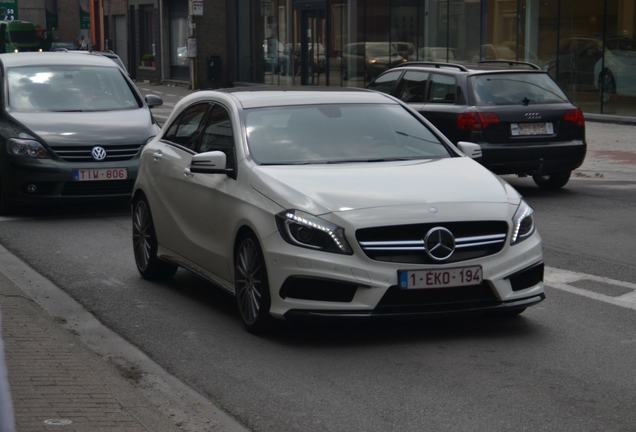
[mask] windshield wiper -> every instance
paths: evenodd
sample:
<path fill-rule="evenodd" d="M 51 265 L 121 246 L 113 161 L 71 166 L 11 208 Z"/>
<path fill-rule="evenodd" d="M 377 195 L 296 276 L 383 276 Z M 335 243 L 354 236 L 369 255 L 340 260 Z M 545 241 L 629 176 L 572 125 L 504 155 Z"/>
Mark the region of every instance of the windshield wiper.
<path fill-rule="evenodd" d="M 436 144 L 440 144 L 440 142 L 438 141 L 433 140 L 424 138 L 422 137 L 412 135 L 405 132 L 396 130 L 395 133 L 407 137 L 412 138 L 426 142 Z"/>

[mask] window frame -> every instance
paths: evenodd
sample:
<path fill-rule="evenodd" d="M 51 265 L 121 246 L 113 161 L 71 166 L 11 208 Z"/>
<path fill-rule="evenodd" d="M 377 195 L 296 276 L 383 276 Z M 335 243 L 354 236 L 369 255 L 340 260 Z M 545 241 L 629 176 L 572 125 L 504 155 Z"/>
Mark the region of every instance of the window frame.
<path fill-rule="evenodd" d="M 400 81 L 398 85 L 395 89 L 393 95 L 399 99 L 403 102 L 407 104 L 424 104 L 428 103 L 428 98 L 430 82 L 430 78 L 433 73 L 427 70 L 409 69 L 400 77 Z M 415 102 L 405 101 L 402 97 L 402 93 L 406 84 L 406 77 L 408 73 L 413 73 L 426 74 L 427 76 L 425 86 L 425 95 L 424 100 L 419 102 Z"/>
<path fill-rule="evenodd" d="M 237 134 L 233 124 L 232 111 L 224 104 L 216 100 L 209 102 L 210 106 L 202 121 L 202 125 L 195 140 L 195 154 L 201 153 L 200 148 L 205 130 L 215 107 L 223 109 L 228 116 L 232 133 L 232 142 L 233 160 L 232 167 L 233 171 L 227 175 L 232 178 L 236 179 L 238 174 L 237 151 Z"/>
<path fill-rule="evenodd" d="M 173 122 L 166 128 L 165 133 L 162 134 L 161 141 L 187 152 L 193 155 L 197 154 L 196 149 L 198 146 L 198 142 L 202 129 L 202 125 L 206 123 L 207 118 L 211 111 L 213 104 L 211 101 L 197 101 L 183 109 Z M 171 140 L 167 137 L 168 133 L 172 127 L 176 124 L 193 108 L 207 105 L 207 109 L 202 118 L 201 119 L 199 126 L 192 138 L 192 148 L 180 144 Z"/>
<path fill-rule="evenodd" d="M 426 104 L 443 105 L 456 105 L 461 104 L 462 100 L 462 93 L 459 87 L 459 81 L 456 75 L 452 74 L 444 73 L 440 73 L 435 71 L 429 73 L 429 79 L 427 85 Z M 453 102 L 437 101 L 431 101 L 431 91 L 433 82 L 433 78 L 435 75 L 439 76 L 443 76 L 452 78 L 455 82 L 455 99 Z"/>
<path fill-rule="evenodd" d="M 372 81 L 365 87 L 369 90 L 376 91 L 394 96 L 396 91 L 400 85 L 405 72 L 404 70 L 387 70 L 377 77 Z M 390 92 L 386 92 L 374 89 L 369 86 L 376 84 L 377 80 L 391 73 L 397 73 L 398 76 Z"/>

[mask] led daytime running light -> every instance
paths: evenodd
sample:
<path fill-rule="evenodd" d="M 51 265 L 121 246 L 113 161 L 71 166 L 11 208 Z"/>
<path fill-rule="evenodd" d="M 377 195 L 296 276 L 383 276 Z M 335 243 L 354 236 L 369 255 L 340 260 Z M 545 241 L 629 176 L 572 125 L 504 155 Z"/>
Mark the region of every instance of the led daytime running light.
<path fill-rule="evenodd" d="M 529 237 L 533 233 L 535 229 L 533 215 L 534 212 L 532 208 L 523 201 L 522 201 L 513 219 L 513 231 L 511 239 L 511 244 L 513 245 Z M 520 233 L 521 226 L 524 220 L 529 217 L 531 218 L 531 226 L 529 230 L 524 233 Z M 518 213 L 521 211 L 521 214 Z"/>

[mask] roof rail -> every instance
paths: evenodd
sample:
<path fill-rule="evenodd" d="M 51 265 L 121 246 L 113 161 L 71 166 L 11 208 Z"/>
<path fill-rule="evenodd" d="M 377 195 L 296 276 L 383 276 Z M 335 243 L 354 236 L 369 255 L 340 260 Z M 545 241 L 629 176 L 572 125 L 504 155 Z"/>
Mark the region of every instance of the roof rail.
<path fill-rule="evenodd" d="M 488 63 L 496 64 L 506 64 L 510 66 L 518 65 L 527 66 L 535 70 L 541 70 L 541 68 L 537 65 L 533 63 L 521 61 L 509 60 L 482 60 L 478 62 L 480 63 L 478 64 L 490 64 Z"/>
<path fill-rule="evenodd" d="M 427 61 L 407 61 L 407 62 L 400 64 L 399 67 L 404 66 L 432 66 L 437 68 L 446 67 L 456 68 L 462 71 L 466 72 L 470 71 L 466 67 L 460 64 L 452 63 L 439 62 Z"/>

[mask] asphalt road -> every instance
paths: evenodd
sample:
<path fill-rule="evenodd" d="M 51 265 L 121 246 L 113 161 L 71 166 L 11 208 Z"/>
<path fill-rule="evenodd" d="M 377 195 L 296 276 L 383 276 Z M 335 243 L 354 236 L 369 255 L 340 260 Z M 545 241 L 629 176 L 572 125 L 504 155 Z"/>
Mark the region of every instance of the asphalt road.
<path fill-rule="evenodd" d="M 142 281 L 135 269 L 131 247 L 130 217 L 125 203 L 109 203 L 28 211 L 11 218 L 0 218 L 0 242 L 69 293 L 108 326 L 144 351 L 156 362 L 218 404 L 249 427 L 258 431 L 599 431 L 636 432 L 636 309 L 547 286 L 547 300 L 515 319 L 476 318 L 410 321 L 311 323 L 281 325 L 268 337 L 255 337 L 243 331 L 231 296 L 181 269 L 172 281 L 159 284 Z M 591 160 L 562 192 L 540 193 L 528 179 L 509 179 L 536 210 L 548 266 L 582 273 L 575 285 L 580 292 L 601 293 L 615 299 L 631 290 L 586 274 L 636 284 L 636 174 L 628 161 L 605 159 L 591 151 Z"/>

